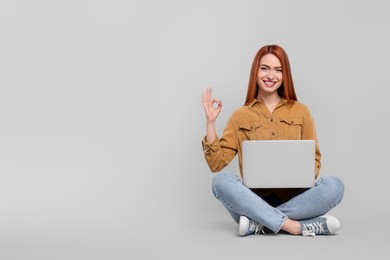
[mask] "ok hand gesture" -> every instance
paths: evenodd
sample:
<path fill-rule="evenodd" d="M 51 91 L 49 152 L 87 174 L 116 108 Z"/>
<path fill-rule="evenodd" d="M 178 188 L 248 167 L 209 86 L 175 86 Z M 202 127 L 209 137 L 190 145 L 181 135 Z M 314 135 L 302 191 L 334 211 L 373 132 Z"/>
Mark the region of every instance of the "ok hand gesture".
<path fill-rule="evenodd" d="M 202 101 L 206 116 L 207 121 L 211 123 L 215 122 L 222 108 L 222 103 L 220 100 L 212 98 L 212 91 L 211 87 L 209 87 L 203 92 L 202 97 Z M 216 108 L 215 106 L 214 104 L 216 104 Z"/>

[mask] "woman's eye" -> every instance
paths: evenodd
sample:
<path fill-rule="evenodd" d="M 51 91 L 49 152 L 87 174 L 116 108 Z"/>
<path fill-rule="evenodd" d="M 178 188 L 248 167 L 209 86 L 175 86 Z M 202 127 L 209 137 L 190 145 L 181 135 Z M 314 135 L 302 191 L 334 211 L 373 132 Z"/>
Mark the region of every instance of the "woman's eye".
<path fill-rule="evenodd" d="M 268 68 L 264 67 L 262 67 L 261 70 L 264 71 L 268 71 Z"/>

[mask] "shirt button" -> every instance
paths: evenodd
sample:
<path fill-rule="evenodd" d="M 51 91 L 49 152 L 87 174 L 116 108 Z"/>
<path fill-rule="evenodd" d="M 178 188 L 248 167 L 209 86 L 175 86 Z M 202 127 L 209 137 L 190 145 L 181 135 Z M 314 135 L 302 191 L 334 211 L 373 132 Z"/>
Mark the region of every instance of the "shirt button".
<path fill-rule="evenodd" d="M 293 122 L 295 121 L 291 121 L 291 124 L 295 123 Z"/>
<path fill-rule="evenodd" d="M 272 132 L 272 136 L 275 136 L 275 132 Z"/>
<path fill-rule="evenodd" d="M 273 122 L 273 118 L 272 119 L 271 117 L 270 122 Z"/>

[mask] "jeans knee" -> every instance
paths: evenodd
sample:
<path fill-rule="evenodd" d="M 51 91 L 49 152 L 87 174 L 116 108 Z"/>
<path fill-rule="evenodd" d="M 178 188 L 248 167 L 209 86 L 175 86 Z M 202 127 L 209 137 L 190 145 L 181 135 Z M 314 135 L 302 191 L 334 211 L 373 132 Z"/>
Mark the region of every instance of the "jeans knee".
<path fill-rule="evenodd" d="M 212 181 L 212 191 L 215 197 L 217 194 L 228 190 L 229 188 L 228 186 L 233 182 L 231 181 L 236 181 L 236 176 L 233 175 L 228 173 L 219 173 L 215 175 Z"/>
<path fill-rule="evenodd" d="M 341 180 L 340 178 L 333 176 L 327 176 L 329 177 L 324 177 L 324 180 L 323 180 L 327 187 L 328 191 L 328 193 L 333 194 L 333 195 L 339 203 L 342 199 L 344 194 L 345 187 L 344 184 Z"/>

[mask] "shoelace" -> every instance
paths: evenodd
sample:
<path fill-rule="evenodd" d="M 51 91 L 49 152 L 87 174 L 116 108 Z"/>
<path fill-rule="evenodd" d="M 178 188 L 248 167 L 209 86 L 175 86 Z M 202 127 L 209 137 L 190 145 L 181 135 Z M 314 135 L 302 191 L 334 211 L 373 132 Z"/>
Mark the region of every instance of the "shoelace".
<path fill-rule="evenodd" d="M 249 230 L 253 230 L 253 228 L 255 232 L 254 233 L 255 235 L 259 235 L 262 234 L 266 235 L 265 231 L 264 230 L 264 226 L 253 221 L 250 221 L 250 223 Z"/>
<path fill-rule="evenodd" d="M 325 234 L 324 222 L 314 222 L 310 223 L 303 223 L 302 226 L 302 236 L 314 236 L 317 234 Z"/>

